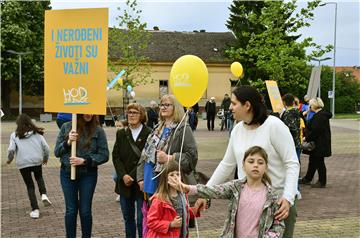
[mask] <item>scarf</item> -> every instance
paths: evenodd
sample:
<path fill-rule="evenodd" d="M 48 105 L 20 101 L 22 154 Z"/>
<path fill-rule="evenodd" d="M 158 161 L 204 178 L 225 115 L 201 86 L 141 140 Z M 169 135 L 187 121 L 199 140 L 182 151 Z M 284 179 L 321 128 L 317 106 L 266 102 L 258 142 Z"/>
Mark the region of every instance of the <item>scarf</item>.
<path fill-rule="evenodd" d="M 145 146 L 142 152 L 141 158 L 146 162 L 155 164 L 154 171 L 155 172 L 161 172 L 163 168 L 163 164 L 158 163 L 157 161 L 156 154 L 156 150 L 161 150 L 168 153 L 170 152 L 168 150 L 170 142 L 176 127 L 177 127 L 178 123 L 171 123 L 169 127 L 167 132 L 164 132 L 165 128 L 165 122 L 161 122 L 156 126 L 155 127 L 152 132 L 147 139 Z"/>

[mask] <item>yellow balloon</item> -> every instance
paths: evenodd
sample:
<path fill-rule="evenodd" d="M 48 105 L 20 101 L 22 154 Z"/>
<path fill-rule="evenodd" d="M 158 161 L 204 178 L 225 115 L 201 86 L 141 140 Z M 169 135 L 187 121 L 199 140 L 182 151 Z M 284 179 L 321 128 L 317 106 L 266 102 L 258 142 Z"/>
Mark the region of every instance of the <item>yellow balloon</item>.
<path fill-rule="evenodd" d="M 243 71 L 243 69 L 242 65 L 238 62 L 233 62 L 231 65 L 231 71 L 234 76 L 238 78 L 242 75 Z"/>
<path fill-rule="evenodd" d="M 174 95 L 181 104 L 186 107 L 190 107 L 196 104 L 200 100 L 204 93 L 207 87 L 208 83 L 208 72 L 207 68 L 205 64 L 199 57 L 192 55 L 184 55 L 176 60 L 172 67 L 170 74 L 170 79 L 169 81 L 170 87 Z"/>
<path fill-rule="evenodd" d="M 121 78 L 120 77 L 117 81 L 120 86 L 124 85 L 123 84 L 123 79 Z"/>

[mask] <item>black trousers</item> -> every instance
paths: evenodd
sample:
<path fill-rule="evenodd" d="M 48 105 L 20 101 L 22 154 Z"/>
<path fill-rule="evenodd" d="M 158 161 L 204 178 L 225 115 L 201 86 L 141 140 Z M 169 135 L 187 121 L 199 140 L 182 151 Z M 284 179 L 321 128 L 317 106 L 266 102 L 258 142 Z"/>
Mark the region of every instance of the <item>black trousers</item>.
<path fill-rule="evenodd" d="M 32 177 L 32 173 L 34 173 L 34 176 L 37 183 L 40 194 L 46 194 L 46 189 L 42 174 L 42 166 L 40 165 L 38 166 L 34 166 L 21 169 L 20 168 L 20 172 L 26 185 L 28 193 L 28 196 L 31 204 L 32 210 L 39 209 L 36 196 L 35 193 L 35 186 Z"/>
<path fill-rule="evenodd" d="M 207 126 L 208 130 L 214 130 L 214 126 L 215 114 L 207 114 Z"/>
<path fill-rule="evenodd" d="M 326 168 L 324 160 L 324 157 L 315 157 L 310 155 L 309 157 L 309 161 L 307 173 L 306 172 L 305 179 L 307 181 L 312 181 L 313 178 L 316 171 L 317 169 L 319 176 L 319 181 L 321 185 L 326 185 Z"/>

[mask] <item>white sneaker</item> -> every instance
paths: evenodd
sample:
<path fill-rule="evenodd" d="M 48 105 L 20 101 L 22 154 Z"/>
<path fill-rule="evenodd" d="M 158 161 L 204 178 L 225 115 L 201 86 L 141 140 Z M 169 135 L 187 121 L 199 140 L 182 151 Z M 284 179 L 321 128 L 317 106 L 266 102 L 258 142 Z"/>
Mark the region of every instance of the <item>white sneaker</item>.
<path fill-rule="evenodd" d="M 116 202 L 120 202 L 120 195 L 118 195 L 115 200 Z"/>
<path fill-rule="evenodd" d="M 38 219 L 40 214 L 39 209 L 36 209 L 31 212 L 30 213 L 30 217 L 34 219 Z"/>
<path fill-rule="evenodd" d="M 41 199 L 45 207 L 50 206 L 52 204 L 46 194 L 42 194 L 41 197 Z"/>

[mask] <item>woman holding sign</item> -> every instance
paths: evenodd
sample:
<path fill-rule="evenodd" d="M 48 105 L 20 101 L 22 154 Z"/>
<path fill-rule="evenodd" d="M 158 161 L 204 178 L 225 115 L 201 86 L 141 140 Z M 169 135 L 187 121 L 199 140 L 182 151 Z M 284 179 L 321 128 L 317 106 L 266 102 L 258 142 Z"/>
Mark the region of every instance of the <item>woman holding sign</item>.
<path fill-rule="evenodd" d="M 266 108 L 261 95 L 254 87 L 248 86 L 241 86 L 234 89 L 232 93 L 230 109 L 236 121 L 240 121 L 233 129 L 227 149 L 223 159 L 214 172 L 207 185 L 211 186 L 224 183 L 235 168 L 238 167 L 238 178 L 243 179 L 245 175 L 242 164 L 242 160 L 246 151 L 251 147 L 256 145 L 264 148 L 269 157 L 268 170 L 268 174 L 272 182 L 273 187 L 277 192 L 280 198 L 277 204 L 281 207 L 275 212 L 275 219 L 281 220 L 285 220 L 286 227 L 284 237 L 292 237 L 296 217 L 295 198 L 298 192 L 297 188 L 299 169 L 299 165 L 293 140 L 289 130 L 281 120 L 273 116 L 268 116 Z M 198 207 L 205 206 L 205 200 L 198 200 Z"/>
<path fill-rule="evenodd" d="M 97 182 L 98 172 L 97 166 L 107 162 L 109 158 L 109 151 L 106 136 L 104 131 L 98 124 L 95 117 L 91 114 L 77 114 L 77 131 L 71 130 L 71 121 L 63 125 L 57 138 L 54 152 L 56 157 L 60 158 L 61 164 L 60 177 L 62 189 L 64 194 L 66 210 L 65 215 L 65 219 L 66 237 L 71 238 L 76 238 L 76 225 L 78 211 L 80 214 L 82 232 L 82 237 L 90 238 L 92 229 L 92 213 L 91 209 L 93 196 Z M 71 157 L 71 142 L 77 141 L 77 146 L 76 157 Z M 71 165 L 76 166 L 76 179 L 71 181 Z"/>

